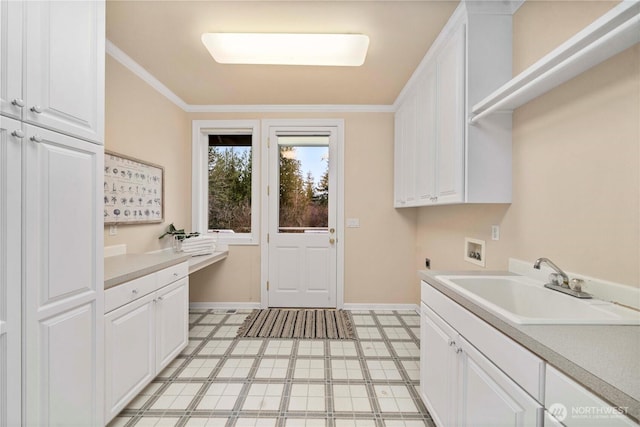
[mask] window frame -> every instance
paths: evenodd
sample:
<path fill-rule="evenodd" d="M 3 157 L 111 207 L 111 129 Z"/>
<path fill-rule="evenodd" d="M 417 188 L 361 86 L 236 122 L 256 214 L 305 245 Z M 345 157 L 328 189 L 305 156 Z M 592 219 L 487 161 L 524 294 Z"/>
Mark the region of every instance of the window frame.
<path fill-rule="evenodd" d="M 261 170 L 260 165 L 260 122 L 256 120 L 192 120 L 192 230 L 205 234 L 217 234 L 219 242 L 231 245 L 260 245 L 260 206 L 261 202 L 260 183 Z M 252 145 L 251 212 L 251 233 L 239 233 L 229 234 L 208 232 L 208 157 L 209 135 L 226 135 L 224 134 L 251 135 Z"/>

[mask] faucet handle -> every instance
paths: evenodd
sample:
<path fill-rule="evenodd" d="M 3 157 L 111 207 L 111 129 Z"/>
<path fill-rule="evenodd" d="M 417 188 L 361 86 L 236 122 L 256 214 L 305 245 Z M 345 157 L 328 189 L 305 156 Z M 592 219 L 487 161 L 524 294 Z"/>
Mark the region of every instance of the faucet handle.
<path fill-rule="evenodd" d="M 585 282 L 584 281 L 584 280 L 576 278 L 572 278 L 570 281 L 569 285 L 571 289 L 576 291 L 578 292 L 582 292 L 582 288 Z"/>
<path fill-rule="evenodd" d="M 563 278 L 560 274 L 556 273 L 550 273 L 548 277 L 549 282 L 555 285 L 563 286 L 564 283 Z"/>

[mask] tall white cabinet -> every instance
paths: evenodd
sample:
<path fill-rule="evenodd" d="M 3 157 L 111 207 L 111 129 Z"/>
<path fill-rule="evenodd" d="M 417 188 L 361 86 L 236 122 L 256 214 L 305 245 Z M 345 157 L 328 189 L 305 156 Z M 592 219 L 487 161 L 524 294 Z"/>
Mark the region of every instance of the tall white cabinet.
<path fill-rule="evenodd" d="M 409 207 L 461 203 L 509 203 L 511 199 L 511 113 L 498 114 L 480 124 L 472 125 L 468 122 L 472 105 L 511 78 L 511 58 L 512 12 L 508 3 L 462 1 L 432 46 L 396 101 L 395 132 L 395 207 Z"/>
<path fill-rule="evenodd" d="M 102 208 L 104 110 L 104 1 L 53 2 L 0 0 L 0 233 L 2 237 L 0 247 L 0 426 L 29 425 L 103 426 L 102 404 L 104 395 Z"/>

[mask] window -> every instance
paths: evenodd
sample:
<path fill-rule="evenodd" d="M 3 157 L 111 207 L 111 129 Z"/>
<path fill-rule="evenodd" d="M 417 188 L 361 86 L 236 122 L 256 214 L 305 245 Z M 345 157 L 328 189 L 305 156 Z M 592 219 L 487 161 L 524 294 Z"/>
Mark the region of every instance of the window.
<path fill-rule="evenodd" d="M 252 163 L 252 147 L 251 135 L 209 135 L 208 154 L 208 219 L 207 226 L 209 232 L 215 231 L 227 233 L 251 233 Z"/>
<path fill-rule="evenodd" d="M 200 232 L 218 233 L 218 239 L 229 244 L 258 244 L 259 204 L 257 158 L 259 149 L 257 132 L 258 124 L 252 121 L 193 121 L 193 229 Z"/>

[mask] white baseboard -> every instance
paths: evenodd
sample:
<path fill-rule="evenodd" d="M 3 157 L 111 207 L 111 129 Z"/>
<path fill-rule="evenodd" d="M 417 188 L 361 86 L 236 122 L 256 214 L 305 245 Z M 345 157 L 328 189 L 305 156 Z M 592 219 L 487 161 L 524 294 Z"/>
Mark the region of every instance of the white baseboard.
<path fill-rule="evenodd" d="M 189 309 L 216 309 L 220 310 L 231 309 L 260 309 L 261 307 L 260 302 L 195 302 L 189 302 Z"/>
<path fill-rule="evenodd" d="M 375 310 L 382 311 L 386 310 L 399 311 L 412 311 L 419 312 L 419 306 L 416 304 L 387 304 L 365 303 L 345 303 L 342 308 L 345 310 L 363 311 L 364 310 Z"/>

